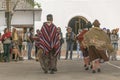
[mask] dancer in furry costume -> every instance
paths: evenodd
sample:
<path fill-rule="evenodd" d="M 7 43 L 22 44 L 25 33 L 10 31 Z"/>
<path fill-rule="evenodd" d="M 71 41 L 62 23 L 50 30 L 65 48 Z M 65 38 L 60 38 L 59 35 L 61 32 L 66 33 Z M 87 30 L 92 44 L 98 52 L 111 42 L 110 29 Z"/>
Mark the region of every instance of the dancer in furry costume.
<path fill-rule="evenodd" d="M 95 20 L 93 24 L 95 26 L 89 30 L 91 31 L 88 31 L 84 36 L 84 40 L 85 44 L 89 49 L 88 53 L 89 51 L 89 56 L 90 60 L 92 63 L 93 69 L 92 67 L 93 71 L 91 72 L 95 73 L 97 71 L 95 71 L 97 68 L 98 72 L 102 71 L 100 69 L 100 63 L 99 63 L 101 58 L 102 59 L 105 61 L 108 61 L 109 60 L 106 54 L 106 50 L 110 51 L 111 53 L 113 51 L 112 44 L 111 46 L 110 40 L 107 34 L 101 29 L 100 28 L 100 24 L 98 20 Z"/>

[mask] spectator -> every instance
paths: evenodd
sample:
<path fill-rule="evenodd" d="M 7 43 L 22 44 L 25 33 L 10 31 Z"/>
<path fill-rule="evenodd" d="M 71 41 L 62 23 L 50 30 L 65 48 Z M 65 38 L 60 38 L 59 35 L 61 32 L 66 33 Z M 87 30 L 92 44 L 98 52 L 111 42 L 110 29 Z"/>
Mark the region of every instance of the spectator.
<path fill-rule="evenodd" d="M 35 57 L 37 62 L 39 59 L 37 54 L 38 52 L 38 47 L 35 45 Z M 36 31 L 36 33 L 35 37 L 38 38 L 39 38 L 39 36 L 40 32 L 38 28 Z M 38 44 L 36 42 L 35 40 L 35 44 L 36 44 Z"/>
<path fill-rule="evenodd" d="M 112 45 L 115 51 L 115 53 L 113 53 L 111 59 L 114 60 L 112 59 L 117 60 L 116 58 L 116 54 L 118 49 L 118 42 L 119 38 L 118 34 L 117 34 L 115 29 L 111 31 L 113 32 L 112 33 L 110 37 Z"/>
<path fill-rule="evenodd" d="M 14 28 L 13 27 L 12 36 L 12 48 L 11 55 L 16 54 L 15 55 L 15 60 L 16 62 L 19 56 L 20 59 L 20 53 L 18 43 L 19 38 L 18 37 L 18 33 L 16 29 Z M 12 57 L 13 56 L 11 56 L 11 57 Z"/>
<path fill-rule="evenodd" d="M 66 52 L 66 56 L 65 60 L 69 59 L 68 58 L 68 53 L 70 49 L 70 59 L 72 60 L 73 51 L 73 47 L 75 38 L 74 32 L 73 34 L 72 29 L 73 28 L 69 27 L 67 29 L 66 37 L 67 47 Z"/>
<path fill-rule="evenodd" d="M 10 51 L 11 39 L 11 33 L 8 28 L 5 28 L 4 30 L 4 34 L 2 36 L 3 45 L 4 49 L 4 61 L 6 62 L 10 62 Z"/>
<path fill-rule="evenodd" d="M 28 54 L 28 60 L 34 59 L 31 57 L 32 47 L 33 49 L 33 44 L 34 40 L 33 39 L 33 35 L 34 29 L 32 28 L 30 28 L 28 33 L 27 34 L 27 42 Z"/>
<path fill-rule="evenodd" d="M 61 31 L 61 28 L 59 26 L 58 29 L 57 29 L 59 33 L 60 46 L 61 46 L 62 49 L 62 45 L 64 42 L 63 35 Z M 58 58 L 59 60 L 61 56 L 61 52 L 60 53 L 59 55 L 58 53 Z M 60 52 L 61 50 L 60 48 Z"/>

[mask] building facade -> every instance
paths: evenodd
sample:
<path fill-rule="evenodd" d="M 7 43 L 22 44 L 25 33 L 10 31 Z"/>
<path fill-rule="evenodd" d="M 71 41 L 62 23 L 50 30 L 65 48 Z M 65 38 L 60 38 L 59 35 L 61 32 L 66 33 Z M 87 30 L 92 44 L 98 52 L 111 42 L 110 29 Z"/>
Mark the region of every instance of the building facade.
<path fill-rule="evenodd" d="M 11 0 L 10 5 L 9 3 L 10 7 L 10 10 L 13 14 L 11 22 L 11 27 L 15 27 L 21 29 L 25 29 L 26 31 L 26 29 L 31 27 L 35 27 L 34 25 L 35 21 L 40 21 L 41 19 L 41 15 L 42 9 L 40 8 L 35 9 L 33 6 L 33 2 L 31 2 L 35 0 Z M 2 31 L 4 27 L 5 29 L 6 25 L 6 20 L 5 16 L 6 6 L 6 0 L 1 0 L 0 3 L 0 28 Z M 16 2 L 17 4 L 16 9 L 15 7 L 14 11 L 12 10 L 15 6 L 13 5 L 16 5 Z M 19 1 L 18 4 L 17 1 L 18 1 Z"/>

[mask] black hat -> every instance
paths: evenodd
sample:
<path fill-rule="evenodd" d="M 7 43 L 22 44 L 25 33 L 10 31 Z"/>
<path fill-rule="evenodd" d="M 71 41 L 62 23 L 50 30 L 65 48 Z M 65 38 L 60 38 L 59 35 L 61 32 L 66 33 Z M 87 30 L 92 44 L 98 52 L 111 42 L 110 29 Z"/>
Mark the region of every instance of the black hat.
<path fill-rule="evenodd" d="M 82 28 L 88 28 L 88 29 L 92 27 L 92 25 L 90 21 L 89 20 L 87 24 L 86 22 L 86 25 Z"/>
<path fill-rule="evenodd" d="M 48 14 L 47 17 L 47 21 L 53 21 L 53 17 L 52 14 Z"/>

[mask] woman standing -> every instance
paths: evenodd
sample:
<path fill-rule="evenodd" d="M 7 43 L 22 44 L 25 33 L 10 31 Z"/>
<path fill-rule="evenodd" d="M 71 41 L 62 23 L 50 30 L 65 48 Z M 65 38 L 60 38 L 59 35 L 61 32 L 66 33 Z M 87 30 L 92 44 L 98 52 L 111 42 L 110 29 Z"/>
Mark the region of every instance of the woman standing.
<path fill-rule="evenodd" d="M 61 47 L 60 49 L 62 48 L 62 45 L 64 43 L 63 35 L 61 31 L 61 28 L 59 26 L 57 30 L 58 30 L 59 33 L 60 47 Z M 60 59 L 61 56 L 61 52 L 58 54 L 58 59 Z M 61 51 L 61 50 L 60 50 Z"/>
<path fill-rule="evenodd" d="M 20 53 L 19 49 L 18 42 L 20 39 L 19 39 L 17 30 L 14 28 L 13 27 L 12 36 L 12 53 L 16 54 L 15 55 L 15 61 L 17 61 L 17 58 L 20 57 Z"/>
<path fill-rule="evenodd" d="M 9 62 L 10 60 L 10 51 L 11 39 L 11 33 L 8 28 L 5 28 L 4 31 L 4 33 L 2 37 L 3 44 L 4 52 L 4 60 L 5 62 Z"/>
<path fill-rule="evenodd" d="M 115 28 L 113 31 L 112 29 L 112 34 L 110 36 L 111 42 L 113 47 L 115 51 L 114 55 L 113 53 L 111 59 L 114 60 L 112 59 L 117 60 L 116 58 L 116 54 L 118 49 L 118 42 L 119 38 L 118 33 L 117 35 Z"/>
<path fill-rule="evenodd" d="M 34 39 L 35 39 L 35 44 L 38 44 L 36 42 L 38 38 L 39 38 L 40 30 L 38 29 L 36 30 L 36 34 Z M 38 47 L 35 45 L 35 59 L 36 59 L 36 61 L 39 61 L 39 58 L 37 53 L 38 53 Z M 36 39 L 35 38 L 36 38 Z"/>

